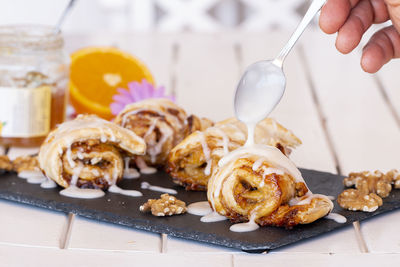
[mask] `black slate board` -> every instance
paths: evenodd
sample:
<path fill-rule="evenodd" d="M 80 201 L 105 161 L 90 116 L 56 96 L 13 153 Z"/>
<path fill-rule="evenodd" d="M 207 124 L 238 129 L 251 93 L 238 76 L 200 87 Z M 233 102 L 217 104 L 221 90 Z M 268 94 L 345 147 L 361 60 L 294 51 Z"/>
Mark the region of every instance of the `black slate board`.
<path fill-rule="evenodd" d="M 60 188 L 50 189 L 43 189 L 38 185 L 29 184 L 23 179 L 19 178 L 13 173 L 0 174 L 0 198 L 27 204 L 56 211 L 69 212 L 92 219 L 122 225 L 133 228 L 159 233 L 164 233 L 172 236 L 204 242 L 238 249 L 248 252 L 258 253 L 287 245 L 299 241 L 326 233 L 348 225 L 355 221 L 360 221 L 400 207 L 400 190 L 393 190 L 389 197 L 384 199 L 384 205 L 372 213 L 346 211 L 340 208 L 336 202 L 334 211 L 345 216 L 348 221 L 344 224 L 339 224 L 332 220 L 322 219 L 308 225 L 299 225 L 290 230 L 276 227 L 263 227 L 255 231 L 247 233 L 236 233 L 229 230 L 231 223 L 227 221 L 211 223 L 200 223 L 200 217 L 188 214 L 169 217 L 155 217 L 150 214 L 140 212 L 138 207 L 150 198 L 159 198 L 160 193 L 148 190 L 140 189 L 140 183 L 145 180 L 151 184 L 176 189 L 178 193 L 177 197 L 188 204 L 199 201 L 207 200 L 205 192 L 187 192 L 182 188 L 173 184 L 170 177 L 164 171 L 151 175 L 143 175 L 137 180 L 122 180 L 120 187 L 127 189 L 137 189 L 143 193 L 143 197 L 134 198 L 108 192 L 103 198 L 86 200 L 64 197 L 59 194 Z M 302 169 L 301 171 L 310 189 L 315 193 L 319 193 L 336 197 L 343 189 L 342 181 L 343 177 L 328 173 Z"/>

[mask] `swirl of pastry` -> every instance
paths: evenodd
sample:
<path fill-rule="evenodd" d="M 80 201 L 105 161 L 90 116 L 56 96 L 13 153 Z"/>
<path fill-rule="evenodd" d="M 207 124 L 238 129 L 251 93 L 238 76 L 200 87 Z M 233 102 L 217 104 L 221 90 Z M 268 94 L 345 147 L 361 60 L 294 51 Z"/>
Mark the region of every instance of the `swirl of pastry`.
<path fill-rule="evenodd" d="M 220 160 L 218 168 L 209 181 L 207 196 L 213 210 L 235 222 L 253 222 L 263 225 L 268 225 L 292 227 L 298 224 L 305 224 L 310 223 L 328 214 L 333 209 L 333 203 L 326 196 L 314 194 L 308 189 L 300 172 L 292 162 L 277 148 L 260 144 L 249 147 L 242 147 L 232 152 Z"/>
<path fill-rule="evenodd" d="M 161 99 L 153 98 L 127 105 L 118 115 L 115 120 L 115 123 L 127 129 L 132 131 L 145 140 L 147 147 L 146 153 L 143 157 L 146 163 L 152 166 L 165 165 L 168 154 L 171 149 L 183 139 L 187 131 L 187 116 L 185 111 L 168 99 Z"/>
<path fill-rule="evenodd" d="M 60 125 L 47 136 L 40 149 L 38 157 L 40 167 L 44 174 L 61 186 L 66 188 L 72 185 L 82 188 L 106 189 L 115 184 L 123 177 L 124 165 L 123 156 L 140 155 L 145 153 L 146 146 L 144 140 L 133 133 L 111 122 L 99 118 L 93 115 L 79 115 L 76 119 Z"/>
<path fill-rule="evenodd" d="M 245 144 L 247 137 L 247 129 L 245 125 L 237 120 L 232 118 L 217 123 L 212 127 L 207 128 L 202 131 L 196 131 L 187 137 L 170 152 L 168 160 L 168 166 L 167 170 L 173 178 L 175 183 L 185 186 L 187 190 L 196 190 L 205 191 L 207 188 L 207 184 L 210 177 L 218 162 L 223 156 Z M 259 123 L 255 130 L 255 142 L 268 145 L 274 146 L 278 148 L 287 155 L 290 153 L 291 149 L 301 144 L 301 141 L 290 131 L 272 119 L 268 118 Z"/>

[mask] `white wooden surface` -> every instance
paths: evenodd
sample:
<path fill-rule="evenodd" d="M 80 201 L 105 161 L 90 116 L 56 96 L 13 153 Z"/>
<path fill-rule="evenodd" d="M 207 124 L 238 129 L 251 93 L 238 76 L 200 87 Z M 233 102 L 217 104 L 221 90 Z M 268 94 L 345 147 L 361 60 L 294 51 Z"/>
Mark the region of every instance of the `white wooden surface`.
<path fill-rule="evenodd" d="M 310 266 L 336 266 L 340 265 L 387 266 L 400 262 L 400 234 L 398 230 L 399 210 L 361 223 L 361 232 L 370 253 L 361 253 L 354 229 L 350 227 L 279 249 L 265 255 L 250 255 L 235 250 L 169 237 L 163 239 L 159 235 L 89 220 L 77 217 L 72 228 L 69 250 L 60 250 L 60 244 L 67 222 L 67 215 L 0 200 L 0 266 L 18 266 L 29 263 L 33 266 L 71 265 L 100 266 L 111 265 L 120 266 L 143 265 L 188 266 L 279 266 L 283 265 Z M 359 53 L 343 56 L 334 50 L 334 38 L 309 29 L 287 60 L 284 67 L 288 81 L 286 93 L 281 103 L 272 115 L 297 134 L 303 141 L 303 145 L 293 153 L 292 159 L 301 167 L 346 174 L 350 171 L 399 168 L 400 126 L 400 78 L 398 74 L 399 62 L 392 63 L 376 75 L 368 75 L 362 72 L 359 66 Z M 273 57 L 289 36 L 287 32 L 272 32 L 259 35 L 236 33 L 223 34 L 135 35 L 113 35 L 67 36 L 66 41 L 67 48 L 70 52 L 86 45 L 114 45 L 131 52 L 145 62 L 153 72 L 158 84 L 165 84 L 169 91 L 176 95 L 178 102 L 190 112 L 217 120 L 232 116 L 232 102 L 235 85 L 245 67 L 254 61 Z M 12 147 L 8 152 L 11 157 L 27 153 L 37 153 L 34 149 L 28 151 Z"/>

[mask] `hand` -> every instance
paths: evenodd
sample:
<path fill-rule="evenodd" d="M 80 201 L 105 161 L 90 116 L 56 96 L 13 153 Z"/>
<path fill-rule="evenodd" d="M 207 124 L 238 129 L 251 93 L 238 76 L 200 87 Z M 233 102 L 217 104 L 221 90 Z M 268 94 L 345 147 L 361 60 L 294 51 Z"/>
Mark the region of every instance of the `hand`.
<path fill-rule="evenodd" d="M 393 25 L 380 30 L 375 33 L 364 48 L 361 59 L 361 65 L 365 72 L 376 73 L 381 67 L 392 59 L 400 57 L 400 0 L 328 0 L 324 7 L 322 8 L 319 23 L 322 30 L 329 35 L 338 32 L 336 43 L 336 47 L 340 52 L 345 54 L 349 53 L 357 47 L 360 42 L 363 35 L 373 23 L 383 23 L 391 18 Z"/>

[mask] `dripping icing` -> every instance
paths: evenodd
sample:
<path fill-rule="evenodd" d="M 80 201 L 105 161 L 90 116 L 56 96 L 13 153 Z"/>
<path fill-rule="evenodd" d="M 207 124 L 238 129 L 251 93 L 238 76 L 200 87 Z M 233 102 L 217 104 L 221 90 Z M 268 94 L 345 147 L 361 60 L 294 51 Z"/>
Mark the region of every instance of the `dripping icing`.
<path fill-rule="evenodd" d="M 157 186 L 152 185 L 147 182 L 142 182 L 141 184 L 141 188 L 150 190 L 160 192 L 171 194 L 177 194 L 177 191 L 173 189 Z"/>

